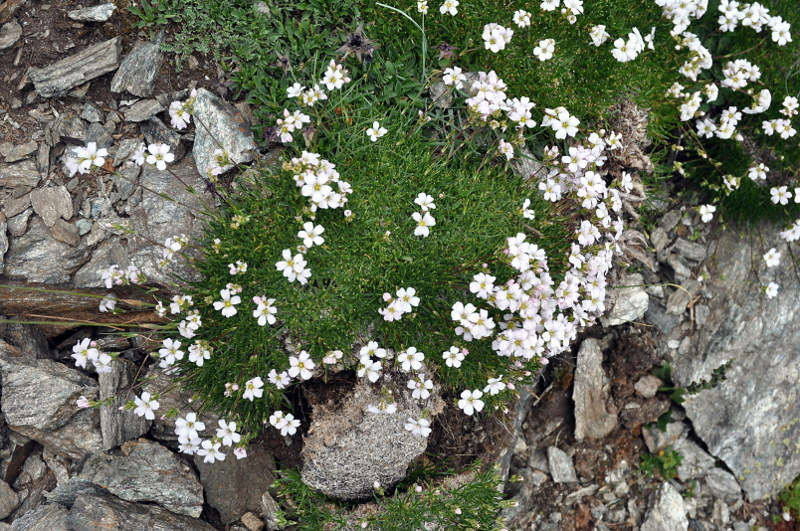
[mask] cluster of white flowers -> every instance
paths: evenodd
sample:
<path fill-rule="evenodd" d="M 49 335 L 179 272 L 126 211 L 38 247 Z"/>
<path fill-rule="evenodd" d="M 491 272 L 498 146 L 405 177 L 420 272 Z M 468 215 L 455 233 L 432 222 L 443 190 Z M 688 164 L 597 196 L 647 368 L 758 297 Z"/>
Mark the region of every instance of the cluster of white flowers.
<path fill-rule="evenodd" d="M 721 13 L 718 19 L 720 30 L 724 32 L 731 32 L 735 30 L 740 22 L 743 27 L 749 27 L 759 34 L 765 26 L 769 28 L 772 40 L 782 47 L 792 40 L 790 30 L 790 24 L 778 16 L 769 16 L 769 9 L 757 2 L 752 3 L 741 3 L 736 0 L 722 0 L 718 8 Z"/>
<path fill-rule="evenodd" d="M 160 267 L 164 267 L 171 263 L 175 258 L 175 253 L 179 252 L 182 248 L 188 244 L 188 238 L 184 233 L 167 238 L 163 244 L 162 255 L 162 259 L 159 263 Z"/>
<path fill-rule="evenodd" d="M 689 50 L 689 57 L 679 69 L 678 72 L 684 76 L 696 82 L 699 74 L 704 70 L 710 69 L 713 65 L 713 59 L 709 50 L 703 45 L 701 40 L 693 33 L 686 31 L 681 34 L 677 47 L 679 49 L 685 48 Z M 715 101 L 716 95 L 708 94 L 709 101 Z"/>
<path fill-rule="evenodd" d="M 291 113 L 286 109 L 284 109 L 282 118 L 277 119 L 276 123 L 278 128 L 281 142 L 286 143 L 292 142 L 294 138 L 293 133 L 302 129 L 306 123 L 309 123 L 311 118 L 307 115 L 298 110 Z"/>
<path fill-rule="evenodd" d="M 350 183 L 342 180 L 334 165 L 327 160 L 321 158 L 319 154 L 308 152 L 304 150 L 299 158 L 295 157 L 291 159 L 291 162 L 284 165 L 284 169 L 292 172 L 295 183 L 301 190 L 302 195 L 310 200 L 310 212 L 315 212 L 319 209 L 340 208 L 348 202 L 348 195 L 352 190 Z"/>
<path fill-rule="evenodd" d="M 101 278 L 104 282 L 107 289 L 111 289 L 112 286 L 127 285 L 132 284 L 137 285 L 146 282 L 146 278 L 136 265 L 131 264 L 125 269 L 121 269 L 118 264 L 114 264 L 101 272 Z"/>
<path fill-rule="evenodd" d="M 627 39 L 617 38 L 614 42 L 614 48 L 611 53 L 616 60 L 620 62 L 628 62 L 637 58 L 639 54 L 643 52 L 647 45 L 638 28 L 634 27 L 628 34 Z M 652 45 L 652 35 L 650 44 Z M 655 28 L 652 29 L 654 33 Z"/>
<path fill-rule="evenodd" d="M 560 106 L 555 109 L 546 108 L 541 125 L 544 127 L 550 127 L 555 133 L 556 139 L 564 139 L 568 136 L 574 138 L 578 131 L 578 126 L 580 122 L 578 118 L 570 114 L 566 108 Z"/>
<path fill-rule="evenodd" d="M 97 343 L 89 338 L 85 338 L 73 346 L 73 353 L 71 356 L 75 361 L 75 366 L 83 368 L 87 368 L 87 362 L 91 362 L 94 368 L 97 373 L 108 373 L 112 370 L 110 365 L 113 359 L 109 354 L 100 351 L 97 347 Z"/>
<path fill-rule="evenodd" d="M 428 237 L 430 233 L 430 227 L 435 226 L 437 222 L 429 212 L 437 207 L 433 202 L 433 197 L 425 193 L 420 193 L 415 200 L 415 202 L 420 208 L 420 212 L 413 213 L 411 217 L 415 224 L 414 236 Z"/>
<path fill-rule="evenodd" d="M 679 34 L 685 31 L 691 23 L 692 18 L 697 19 L 701 18 L 707 10 L 708 6 L 708 0 L 655 0 L 655 3 L 662 8 L 662 14 L 666 18 L 674 23 L 673 34 Z"/>
<path fill-rule="evenodd" d="M 416 290 L 412 287 L 401 288 L 396 291 L 396 298 L 394 298 L 387 292 L 383 294 L 383 300 L 388 303 L 388 307 L 379 309 L 378 311 L 386 321 L 390 321 L 400 320 L 403 314 L 412 312 L 414 307 L 419 306 L 420 300 L 416 295 Z"/>
<path fill-rule="evenodd" d="M 514 33 L 513 29 L 504 27 L 496 23 L 489 23 L 484 26 L 482 34 L 485 49 L 492 51 L 493 53 L 497 53 L 505 48 L 506 44 L 510 43 Z"/>
<path fill-rule="evenodd" d="M 538 42 L 538 46 L 534 47 L 533 53 L 539 60 L 543 62 L 548 60 L 552 58 L 554 54 L 555 50 L 555 39 L 545 39 Z"/>
<path fill-rule="evenodd" d="M 530 26 L 531 22 L 531 13 L 525 10 L 516 10 L 513 15 L 513 21 L 518 27 L 522 28 Z"/>

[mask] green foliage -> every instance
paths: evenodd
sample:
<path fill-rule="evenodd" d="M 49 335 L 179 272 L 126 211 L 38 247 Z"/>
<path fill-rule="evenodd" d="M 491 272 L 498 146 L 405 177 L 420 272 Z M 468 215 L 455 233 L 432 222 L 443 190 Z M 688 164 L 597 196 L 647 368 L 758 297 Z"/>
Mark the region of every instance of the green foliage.
<path fill-rule="evenodd" d="M 670 363 L 666 363 L 652 374 L 662 380 L 666 385 L 658 389 L 659 392 L 667 393 L 670 399 L 677 404 L 682 404 L 684 400 L 685 389 L 675 386 L 672 379 L 672 369 Z"/>
<path fill-rule="evenodd" d="M 165 25 L 170 23 L 171 21 L 180 22 L 181 18 L 179 14 L 168 7 L 165 0 L 157 1 L 140 0 L 140 6 L 135 2 L 131 2 L 128 6 L 128 10 L 140 20 L 134 22 L 133 26 L 139 28 L 148 28 L 152 35 L 152 27 L 158 25 Z"/>
<path fill-rule="evenodd" d="M 493 530 L 502 528 L 502 521 L 498 516 L 499 510 L 506 505 L 497 489 L 500 479 L 497 468 L 481 471 L 478 462 L 464 476 L 443 482 L 421 481 L 405 490 L 398 489 L 391 495 L 384 495 L 379 488 L 374 497 L 374 506 L 368 506 L 366 511 L 353 512 L 354 505 L 328 498 L 316 492 L 303 483 L 299 473 L 291 470 L 282 470 L 274 486 L 283 505 L 291 508 L 289 516 L 298 531 L 332 530 L 357 527 L 366 522 L 368 530 L 424 529 L 425 524 L 436 523 L 437 529 L 456 530 Z"/>
<path fill-rule="evenodd" d="M 778 499 L 784 505 L 784 509 L 796 518 L 800 518 L 800 476 L 784 488 L 779 494 Z"/>
<path fill-rule="evenodd" d="M 681 453 L 668 447 L 657 454 L 646 453 L 642 456 L 642 460 L 639 466 L 641 471 L 651 478 L 656 470 L 663 480 L 669 480 L 675 477 L 677 473 L 677 468 L 681 465 L 683 457 Z"/>

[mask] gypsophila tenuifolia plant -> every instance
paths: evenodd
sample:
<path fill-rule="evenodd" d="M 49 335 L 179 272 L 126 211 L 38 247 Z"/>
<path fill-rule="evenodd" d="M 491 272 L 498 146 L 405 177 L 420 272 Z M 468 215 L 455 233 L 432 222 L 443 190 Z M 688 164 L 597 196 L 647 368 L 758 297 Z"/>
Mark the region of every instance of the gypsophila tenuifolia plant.
<path fill-rule="evenodd" d="M 281 477 L 275 484 L 279 498 L 292 508 L 290 513 L 281 512 L 278 517 L 287 525 L 294 524 L 298 530 L 341 529 L 348 528 L 377 530 L 420 529 L 435 525 L 437 529 L 458 530 L 480 529 L 501 531 L 504 522 L 498 515 L 499 510 L 515 502 L 505 502 L 497 489 L 500 479 L 497 468 L 482 471 L 477 464 L 459 476 L 452 476 L 443 480 L 419 482 L 402 491 L 398 490 L 387 496 L 380 484 L 375 485 L 374 507 L 364 515 L 354 511 L 355 507 L 339 501 L 326 498 L 303 483 L 298 472 L 286 470 L 280 472 Z"/>

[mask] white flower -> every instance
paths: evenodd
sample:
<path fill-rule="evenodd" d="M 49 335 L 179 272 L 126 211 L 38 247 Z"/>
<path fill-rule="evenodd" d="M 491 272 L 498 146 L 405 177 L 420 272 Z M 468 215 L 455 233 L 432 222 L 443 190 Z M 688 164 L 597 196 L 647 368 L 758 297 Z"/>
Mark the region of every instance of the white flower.
<path fill-rule="evenodd" d="M 443 359 L 445 360 L 445 364 L 449 367 L 459 368 L 465 356 L 460 349 L 455 346 L 451 346 L 449 350 L 443 353 Z"/>
<path fill-rule="evenodd" d="M 498 149 L 501 154 L 505 155 L 507 160 L 511 160 L 514 156 L 514 149 L 513 144 L 510 143 L 501 138 L 499 142 L 499 145 Z"/>
<path fill-rule="evenodd" d="M 598 25 L 592 27 L 590 31 L 590 36 L 594 45 L 598 47 L 602 45 L 610 36 L 606 31 L 606 25 Z"/>
<path fill-rule="evenodd" d="M 253 312 L 253 317 L 258 318 L 258 323 L 260 326 L 264 326 L 268 323 L 271 325 L 276 322 L 275 314 L 277 313 L 277 308 L 274 306 L 275 300 L 274 298 L 258 297 L 257 308 Z"/>
<path fill-rule="evenodd" d="M 709 222 L 713 219 L 713 215 L 716 210 L 716 206 L 710 205 L 701 205 L 699 208 L 699 213 L 701 216 L 701 221 L 705 223 Z"/>
<path fill-rule="evenodd" d="M 293 85 L 287 88 L 287 98 L 294 98 L 298 97 L 305 91 L 305 87 L 296 81 Z"/>
<path fill-rule="evenodd" d="M 361 348 L 359 352 L 360 358 L 365 356 L 370 357 L 374 356 L 380 358 L 386 358 L 386 351 L 384 348 L 380 348 L 377 342 L 371 340 L 369 343 Z"/>
<path fill-rule="evenodd" d="M 282 389 L 286 387 L 291 383 L 292 379 L 289 375 L 287 371 L 279 373 L 274 369 L 272 369 L 268 375 L 269 381 L 279 389 Z"/>
<path fill-rule="evenodd" d="M 423 418 L 418 419 L 408 418 L 408 420 L 404 426 L 405 429 L 411 432 L 415 435 L 419 435 L 423 437 L 427 437 L 431 432 L 430 423 L 427 419 Z"/>
<path fill-rule="evenodd" d="M 539 60 L 543 62 L 547 60 L 552 58 L 555 50 L 555 39 L 546 39 L 540 41 L 536 47 L 534 48 L 533 53 Z"/>
<path fill-rule="evenodd" d="M 233 443 L 237 443 L 241 440 L 241 436 L 236 431 L 237 426 L 236 422 L 231 422 L 227 424 L 225 420 L 221 419 L 218 421 L 219 427 L 216 431 L 216 437 L 222 440 L 222 444 L 230 447 Z"/>
<path fill-rule="evenodd" d="M 453 86 L 457 89 L 463 88 L 463 82 L 466 81 L 466 75 L 462 74 L 462 69 L 456 66 L 454 67 L 450 67 L 445 69 L 443 73 L 443 81 L 446 86 Z"/>
<path fill-rule="evenodd" d="M 770 299 L 775 297 L 776 296 L 777 296 L 779 285 L 771 281 L 765 289 L 765 292 L 766 296 Z"/>
<path fill-rule="evenodd" d="M 243 394 L 243 398 L 252 401 L 256 398 L 261 398 L 263 395 L 263 387 L 264 383 L 260 377 L 256 376 L 255 378 L 248 380 L 245 384 L 245 390 Z"/>
<path fill-rule="evenodd" d="M 416 223 L 416 227 L 414 231 L 414 235 L 417 236 L 428 237 L 430 232 L 429 227 L 434 226 L 436 223 L 435 218 L 432 217 L 429 212 L 424 212 L 422 213 L 416 212 L 412 214 L 412 218 Z"/>
<path fill-rule="evenodd" d="M 373 384 L 379 379 L 382 367 L 380 361 L 373 361 L 369 356 L 362 356 L 360 360 L 357 373 L 358 377 L 362 377 L 366 376 Z"/>
<path fill-rule="evenodd" d="M 225 459 L 225 455 L 220 451 L 221 445 L 220 441 L 214 442 L 210 440 L 204 440 L 202 443 L 201 448 L 196 450 L 196 454 L 204 457 L 204 463 L 213 463 L 216 461 L 222 461 Z"/>
<path fill-rule="evenodd" d="M 163 144 L 151 144 L 147 147 L 150 154 L 146 157 L 146 161 L 148 164 L 155 165 L 158 169 L 162 171 L 166 169 L 166 163 L 170 163 L 174 161 L 174 154 L 169 153 L 169 145 L 161 143 Z"/>
<path fill-rule="evenodd" d="M 433 202 L 433 197 L 423 192 L 418 194 L 417 198 L 413 201 L 418 205 L 419 205 L 422 211 L 426 212 L 433 209 L 436 209 L 436 206 Z"/>
<path fill-rule="evenodd" d="M 186 436 L 191 439 L 198 436 L 198 433 L 205 430 L 205 424 L 197 419 L 197 414 L 193 412 L 187 414 L 185 418 L 180 418 L 176 419 L 175 428 L 175 433 L 180 436 Z"/>
<path fill-rule="evenodd" d="M 417 3 L 417 11 L 424 15 L 428 13 L 428 5 L 427 0 L 418 0 Z"/>
<path fill-rule="evenodd" d="M 431 379 L 425 380 L 424 375 L 421 373 L 415 378 L 408 380 L 407 385 L 408 388 L 413 390 L 412 395 L 413 398 L 422 400 L 426 399 L 430 396 L 430 392 L 433 388 L 433 383 Z"/>
<path fill-rule="evenodd" d="M 787 186 L 783 186 L 779 187 L 773 187 L 770 191 L 771 195 L 771 199 L 774 204 L 779 204 L 784 205 L 788 204 L 788 200 L 792 197 L 791 191 L 790 193 Z"/>
<path fill-rule="evenodd" d="M 82 409 L 83 409 L 91 407 L 91 401 L 84 396 L 82 394 L 76 401 L 77 408 L 78 407 Z"/>
<path fill-rule="evenodd" d="M 191 116 L 185 108 L 183 102 L 177 101 L 172 101 L 169 107 L 169 114 L 172 126 L 179 130 L 185 129 L 191 118 Z"/>
<path fill-rule="evenodd" d="M 73 348 L 73 354 L 71 355 L 75 360 L 76 367 L 86 368 L 87 361 L 93 361 L 98 359 L 100 353 L 96 347 L 95 349 L 96 343 L 87 338 L 77 343 Z"/>
<path fill-rule="evenodd" d="M 110 365 L 113 360 L 110 355 L 101 352 L 96 359 L 92 361 L 93 366 L 98 374 L 106 373 L 110 373 L 112 370 L 111 365 Z"/>
<path fill-rule="evenodd" d="M 311 370 L 315 369 L 315 363 L 310 359 L 310 355 L 303 349 L 298 356 L 291 356 L 289 359 L 290 363 L 290 367 L 287 374 L 293 378 L 299 375 L 303 380 L 307 380 L 311 378 L 312 374 Z"/>
<path fill-rule="evenodd" d="M 497 394 L 506 388 L 506 384 L 502 380 L 502 375 L 498 378 L 488 378 L 488 385 L 484 388 L 483 392 L 488 393 L 493 396 Z"/>
<path fill-rule="evenodd" d="M 779 265 L 781 256 L 781 253 L 776 250 L 775 248 L 771 248 L 768 252 L 763 255 L 763 258 L 768 268 L 769 267 L 773 267 Z"/>
<path fill-rule="evenodd" d="M 156 400 L 151 398 L 151 394 L 148 392 L 143 392 L 141 396 L 134 399 L 136 406 L 134 413 L 138 416 L 143 416 L 148 420 L 154 420 L 154 411 L 159 408 L 159 402 Z"/>
<path fill-rule="evenodd" d="M 458 407 L 464 411 L 464 413 L 471 416 L 476 411 L 480 412 L 484 406 L 484 402 L 480 400 L 484 393 L 479 390 L 470 391 L 466 390 L 461 393 L 461 398 L 458 402 Z"/>
<path fill-rule="evenodd" d="M 299 231 L 297 237 L 303 240 L 304 245 L 309 248 L 315 245 L 322 245 L 325 240 L 321 235 L 325 229 L 320 225 L 315 225 L 311 222 L 306 222 L 303 226 L 303 230 Z"/>
<path fill-rule="evenodd" d="M 228 318 L 236 314 L 237 312 L 235 306 L 241 302 L 241 298 L 237 295 L 232 295 L 230 289 L 222 289 L 220 293 L 222 300 L 220 301 L 215 301 L 213 304 L 215 310 L 221 310 L 222 315 Z"/>
<path fill-rule="evenodd" d="M 457 8 L 460 2 L 457 0 L 445 0 L 439 9 L 441 14 L 449 13 L 450 15 L 454 16 L 458 13 Z"/>
<path fill-rule="evenodd" d="M 419 371 L 422 367 L 422 362 L 424 359 L 424 353 L 420 352 L 414 347 L 409 347 L 408 349 L 400 353 L 397 358 L 398 362 L 401 363 L 402 370 L 406 372 L 412 371 Z"/>
<path fill-rule="evenodd" d="M 513 22 L 520 27 L 525 27 L 530 26 L 531 22 L 531 15 L 528 11 L 522 10 L 516 10 L 513 15 Z"/>
<path fill-rule="evenodd" d="M 378 121 L 374 121 L 372 127 L 367 129 L 366 133 L 372 142 L 376 142 L 378 138 L 383 136 L 389 131 L 385 128 L 381 126 Z"/>
<path fill-rule="evenodd" d="M 199 367 L 203 367 L 204 361 L 210 359 L 211 350 L 207 342 L 203 341 L 197 341 L 189 346 L 189 361 L 196 364 Z"/>

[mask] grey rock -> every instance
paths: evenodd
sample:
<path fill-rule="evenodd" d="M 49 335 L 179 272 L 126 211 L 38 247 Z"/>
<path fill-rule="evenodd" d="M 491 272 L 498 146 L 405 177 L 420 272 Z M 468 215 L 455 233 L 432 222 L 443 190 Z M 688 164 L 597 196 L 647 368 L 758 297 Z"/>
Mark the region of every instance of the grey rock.
<path fill-rule="evenodd" d="M 655 396 L 659 388 L 663 386 L 663 382 L 657 377 L 650 375 L 645 375 L 638 380 L 634 385 L 635 391 L 641 396 L 645 398 L 651 398 Z"/>
<path fill-rule="evenodd" d="M 281 528 L 278 523 L 278 517 L 279 507 L 277 503 L 267 490 L 262 495 L 261 502 L 261 506 L 264 522 L 268 531 L 276 531 Z"/>
<path fill-rule="evenodd" d="M 620 279 L 617 285 L 622 286 L 633 286 L 609 290 L 613 305 L 608 312 L 601 317 L 601 321 L 604 326 L 614 326 L 638 320 L 645 314 L 649 306 L 649 296 L 644 287 L 644 280 L 641 274 L 635 273 L 636 274 L 625 275 Z"/>
<path fill-rule="evenodd" d="M 0 26 L 0 50 L 6 49 L 14 45 L 22 36 L 22 27 L 15 19 Z"/>
<path fill-rule="evenodd" d="M 77 226 L 64 221 L 62 219 L 58 219 L 50 229 L 51 233 L 55 239 L 68 244 L 74 247 L 78 247 L 81 242 Z"/>
<path fill-rule="evenodd" d="M 8 231 L 11 236 L 16 238 L 22 236 L 27 231 L 28 221 L 33 212 L 32 208 L 28 208 L 18 215 L 8 220 Z"/>
<path fill-rule="evenodd" d="M 663 482 L 654 495 L 654 501 L 641 527 L 641 531 L 684 531 L 688 530 L 689 523 L 686 515 L 683 499 L 676 489 L 669 482 Z"/>
<path fill-rule="evenodd" d="M 77 497 L 67 519 L 71 531 L 94 531 L 101 529 L 112 531 L 143 530 L 156 531 L 213 531 L 214 527 L 204 521 L 170 511 L 154 505 L 145 505 L 133 503 L 107 494 L 99 495 L 84 495 Z"/>
<path fill-rule="evenodd" d="M 103 22 L 108 20 L 112 15 L 116 8 L 115 4 L 111 3 L 108 3 L 79 9 L 72 10 L 67 13 L 68 17 L 73 20 L 89 22 Z"/>
<path fill-rule="evenodd" d="M 607 410 L 606 405 L 609 397 L 610 387 L 602 366 L 603 355 L 595 339 L 585 339 L 581 345 L 577 357 L 577 366 L 575 371 L 573 393 L 572 397 L 575 404 L 575 437 L 578 442 L 586 438 L 597 439 L 607 436 L 617 425 L 617 418 L 615 414 Z"/>
<path fill-rule="evenodd" d="M 684 438 L 676 441 L 672 448 L 683 456 L 682 463 L 677 468 L 677 474 L 679 479 L 684 482 L 705 476 L 707 472 L 714 467 L 715 462 L 714 458 L 696 444 L 688 439 Z"/>
<path fill-rule="evenodd" d="M 0 342 L 0 371 L 3 391 L 0 406 L 10 428 L 38 442 L 55 453 L 60 453 L 79 458 L 101 449 L 101 439 L 99 425 L 99 413 L 93 409 L 79 409 L 75 403 L 79 396 L 96 396 L 97 389 L 92 380 L 75 370 L 53 361 L 41 359 L 37 360 L 26 358 L 14 347 L 4 342 Z M 48 393 L 42 393 L 42 389 L 47 389 Z"/>
<path fill-rule="evenodd" d="M 4 258 L 5 254 L 8 250 L 9 244 L 7 233 L 8 225 L 4 214 L 0 213 L 0 274 L 2 274 L 4 269 Z"/>
<path fill-rule="evenodd" d="M 4 212 L 9 219 L 24 211 L 31 206 L 29 194 L 25 194 L 20 197 L 7 200 L 5 206 Z"/>
<path fill-rule="evenodd" d="M 109 450 L 129 440 L 137 438 L 147 432 L 152 422 L 143 417 L 139 417 L 129 410 L 119 410 L 115 405 L 125 403 L 128 392 L 134 382 L 138 368 L 134 363 L 119 357 L 111 366 L 112 372 L 98 374 L 100 393 L 100 399 L 105 400 L 113 397 L 117 398 L 113 406 L 100 408 L 100 421 L 104 450 Z"/>
<path fill-rule="evenodd" d="M 394 398 L 397 405 L 397 412 L 391 415 L 368 413 L 367 406 L 381 401 L 380 391 L 365 379 L 360 379 L 351 393 L 337 404 L 314 404 L 309 430 L 304 439 L 301 474 L 304 482 L 311 487 L 329 496 L 344 499 L 357 499 L 371 496 L 374 489 L 373 485 L 376 480 L 388 489 L 405 477 L 409 464 L 425 451 L 429 438 L 416 435 L 410 436 L 404 425 L 409 417 L 419 418 L 424 407 L 419 400 L 413 399 L 404 381 L 398 383 Z M 427 404 L 428 411 L 434 416 L 444 407 L 439 394 L 439 388 L 435 385 Z"/>
<path fill-rule="evenodd" d="M 699 262 L 705 259 L 706 255 L 706 248 L 704 245 L 679 237 L 670 249 L 671 251 L 679 254 L 689 260 L 695 262 Z"/>
<path fill-rule="evenodd" d="M 663 228 L 659 227 L 655 227 L 652 232 L 650 236 L 651 243 L 653 244 L 656 253 L 660 253 L 669 243 L 669 238 L 667 232 Z"/>
<path fill-rule="evenodd" d="M 144 439 L 124 443 L 121 448 L 121 456 L 98 453 L 89 456 L 78 475 L 72 478 L 64 485 L 59 485 L 47 498 L 69 505 L 73 505 L 79 496 L 93 489 L 87 484 L 93 484 L 118 497 L 131 502 L 151 502 L 156 503 L 175 513 L 196 517 L 202 513 L 203 497 L 202 487 L 192 469 L 165 447 L 157 443 Z"/>
<path fill-rule="evenodd" d="M 113 147 L 108 151 L 114 160 L 114 166 L 118 167 L 122 165 L 131 158 L 142 143 L 141 139 L 135 138 L 127 138 L 120 141 L 118 145 Z"/>
<path fill-rule="evenodd" d="M 138 185 L 139 176 L 141 172 L 141 167 L 137 165 L 132 161 L 127 161 L 118 171 L 119 175 L 114 175 L 112 178 L 114 182 L 121 199 L 126 200 L 130 198 L 136 190 L 141 188 Z"/>
<path fill-rule="evenodd" d="M 800 440 L 800 424 L 795 421 L 800 415 L 800 359 L 796 354 L 800 342 L 799 311 L 800 287 L 796 279 L 793 261 L 785 257 L 778 266 L 767 269 L 761 256 L 771 247 L 785 248 L 774 226 L 753 227 L 752 237 L 743 237 L 736 228 L 723 233 L 717 242 L 714 262 L 709 265 L 710 278 L 703 285 L 714 294 L 707 304 L 710 310 L 705 325 L 695 333 L 686 353 L 676 358 L 672 364 L 675 382 L 684 388 L 693 382 L 711 381 L 713 371 L 729 363 L 724 380 L 713 387 L 688 396 L 684 406 L 698 436 L 703 440 L 711 454 L 723 460 L 739 481 L 749 500 L 756 500 L 778 491 L 800 474 L 800 455 L 794 442 Z M 757 289 L 769 280 L 780 284 L 781 290 L 779 297 L 768 299 Z"/>
<path fill-rule="evenodd" d="M 139 101 L 126 109 L 122 109 L 125 119 L 130 122 L 142 122 L 151 118 L 165 109 L 156 99 L 147 99 Z"/>
<path fill-rule="evenodd" d="M 247 458 L 237 459 L 231 454 L 224 461 L 211 464 L 205 463 L 201 457 L 195 456 L 194 461 L 200 476 L 200 480 L 203 486 L 207 503 L 218 511 L 223 524 L 229 524 L 238 520 L 247 512 L 259 510 L 262 500 L 262 493 L 267 491 L 274 479 L 274 458 L 268 451 L 263 441 L 257 440 L 247 445 Z"/>
<path fill-rule="evenodd" d="M 682 283 L 682 289 L 677 288 L 669 295 L 667 302 L 666 312 L 675 315 L 680 315 L 684 313 L 688 305 L 697 294 L 700 288 L 700 283 L 693 279 L 689 279 Z"/>
<path fill-rule="evenodd" d="M 98 147 L 107 148 L 112 145 L 114 140 L 113 138 L 100 123 L 93 122 L 88 125 L 85 142 L 87 143 L 91 142 L 95 142 Z"/>
<path fill-rule="evenodd" d="M 186 149 L 181 140 L 181 135 L 173 129 L 169 127 L 156 117 L 140 123 L 140 129 L 145 138 L 147 144 L 160 143 L 164 143 L 170 146 L 170 152 L 174 154 L 176 162 L 180 161 L 186 153 Z"/>
<path fill-rule="evenodd" d="M 87 102 L 83 106 L 81 111 L 80 118 L 86 121 L 91 123 L 98 122 L 102 122 L 102 115 L 100 111 L 96 106 L 92 104 Z"/>
<path fill-rule="evenodd" d="M 15 509 L 19 506 L 21 502 L 18 497 L 17 493 L 4 481 L 0 480 L 0 519 L 6 518 Z"/>
<path fill-rule="evenodd" d="M 658 222 L 658 226 L 662 229 L 667 232 L 671 231 L 679 222 L 684 213 L 678 210 L 673 210 L 664 214 L 662 218 Z"/>
<path fill-rule="evenodd" d="M 682 256 L 676 253 L 661 253 L 666 255 L 662 261 L 671 267 L 675 276 L 675 280 L 681 282 L 690 278 L 692 274 L 692 269 Z M 661 260 L 661 254 L 658 259 Z"/>
<path fill-rule="evenodd" d="M 227 152 L 234 163 L 239 164 L 253 160 L 253 151 L 256 147 L 249 126 L 245 126 L 240 114 L 235 108 L 207 90 L 201 88 L 197 92 L 193 115 L 196 124 L 195 131 L 195 142 L 193 148 L 193 154 L 198 173 L 203 176 L 207 175 L 211 167 L 211 163 L 213 152 L 220 147 Z"/>
<path fill-rule="evenodd" d="M 700 327 L 704 326 L 708 319 L 710 312 L 710 308 L 706 305 L 698 304 L 693 307 L 694 309 L 694 319 L 697 326 Z"/>
<path fill-rule="evenodd" d="M 71 218 L 73 214 L 72 199 L 70 194 L 64 186 L 54 186 L 56 187 L 40 188 L 31 191 L 30 196 L 32 206 L 35 212 L 40 216 L 48 227 L 52 227 L 59 218 L 67 220 Z"/>
<path fill-rule="evenodd" d="M 241 520 L 242 524 L 246 527 L 248 531 L 261 531 L 265 526 L 264 522 L 257 516 L 253 512 L 248 512 L 242 515 Z"/>
<path fill-rule="evenodd" d="M 535 159 L 532 152 L 526 147 L 522 146 L 519 150 L 518 156 L 511 160 L 510 164 L 513 172 L 525 180 L 537 180 L 542 174 L 543 165 Z"/>
<path fill-rule="evenodd" d="M 68 513 L 67 509 L 58 504 L 50 504 L 48 505 L 42 505 L 35 509 L 14 520 L 9 531 L 68 531 L 67 522 Z"/>
<path fill-rule="evenodd" d="M 646 322 L 653 325 L 664 335 L 669 335 L 672 331 L 681 321 L 681 317 L 679 316 L 667 313 L 663 303 L 651 298 L 648 310 L 644 317 Z"/>
<path fill-rule="evenodd" d="M 79 237 L 89 233 L 92 230 L 93 224 L 90 220 L 86 219 L 79 219 L 75 224 L 78 229 Z"/>
<path fill-rule="evenodd" d="M 49 176 L 50 162 L 50 156 L 51 148 L 46 142 L 42 142 L 39 146 L 36 156 L 36 165 L 37 169 L 43 177 Z"/>
<path fill-rule="evenodd" d="M 34 68 L 30 70 L 29 76 L 37 92 L 43 97 L 61 96 L 67 93 L 70 89 L 118 68 L 120 60 L 122 41 L 119 36 L 86 48 L 78 53 L 45 68 Z"/>
<path fill-rule="evenodd" d="M 539 470 L 546 471 L 550 468 L 548 468 L 547 456 L 545 451 L 541 449 L 536 449 L 531 452 L 527 462 L 527 467 L 533 470 Z"/>
<path fill-rule="evenodd" d="M 63 138 L 71 142 L 84 145 L 87 143 L 88 129 L 88 123 L 81 119 L 77 113 L 70 111 L 64 113 L 58 117 L 53 125 L 53 132 L 57 134 L 59 139 Z"/>
<path fill-rule="evenodd" d="M 574 468 L 572 460 L 565 452 L 554 446 L 550 446 L 547 450 L 548 463 L 550 475 L 555 483 L 577 483 L 578 479 Z"/>
<path fill-rule="evenodd" d="M 14 146 L 2 152 L 6 163 L 10 163 L 20 161 L 36 151 L 38 147 L 37 141 L 31 140 L 28 142 Z"/>
<path fill-rule="evenodd" d="M 733 504 L 742 499 L 742 491 L 735 477 L 730 473 L 720 468 L 710 468 L 705 476 L 704 481 L 707 491 L 714 497 L 720 499 L 729 504 Z"/>
<path fill-rule="evenodd" d="M 429 92 L 430 96 L 433 101 L 435 106 L 442 109 L 446 109 L 451 107 L 454 99 L 453 88 L 446 85 L 442 79 L 438 79 L 430 85 Z"/>
<path fill-rule="evenodd" d="M 21 186 L 35 187 L 39 182 L 41 177 L 34 161 L 30 160 L 25 160 L 12 164 L 0 163 L 0 186 L 7 188 L 15 188 Z"/>
<path fill-rule="evenodd" d="M 682 422 L 672 422 L 666 425 L 666 431 L 662 432 L 657 426 L 652 425 L 648 428 L 643 428 L 642 433 L 647 447 L 650 452 L 655 454 L 663 450 L 668 446 L 674 445 L 676 441 L 684 435 L 685 431 Z"/>
<path fill-rule="evenodd" d="M 17 348 L 21 355 L 33 359 L 57 359 L 58 353 L 50 349 L 46 338 L 40 329 L 33 325 L 22 324 L 11 321 L 0 323 L 0 337 L 9 344 Z"/>
<path fill-rule="evenodd" d="M 150 97 L 153 92 L 155 81 L 163 59 L 163 54 L 160 49 L 161 38 L 157 38 L 155 42 L 138 43 L 134 48 L 124 59 L 120 65 L 111 82 L 111 92 L 117 92 L 127 91 L 132 94 L 141 97 Z"/>

